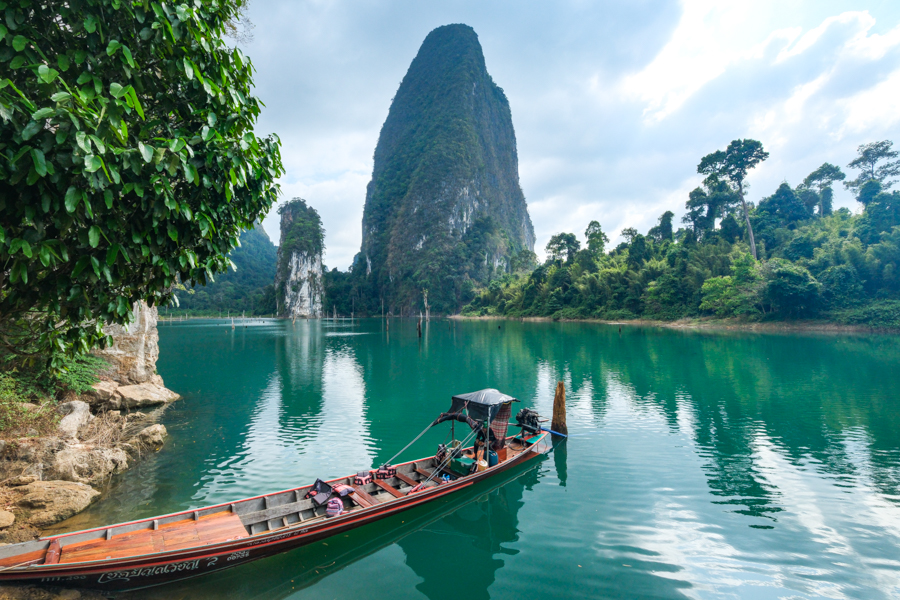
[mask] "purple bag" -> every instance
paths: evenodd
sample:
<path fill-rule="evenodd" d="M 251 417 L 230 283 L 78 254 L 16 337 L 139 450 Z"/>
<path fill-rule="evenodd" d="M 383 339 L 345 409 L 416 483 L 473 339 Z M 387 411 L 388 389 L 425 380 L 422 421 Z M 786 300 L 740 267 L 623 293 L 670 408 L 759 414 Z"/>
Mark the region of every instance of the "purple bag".
<path fill-rule="evenodd" d="M 333 497 L 328 500 L 326 511 L 326 517 L 332 517 L 337 516 L 343 513 L 344 507 L 342 500 L 338 497 Z"/>

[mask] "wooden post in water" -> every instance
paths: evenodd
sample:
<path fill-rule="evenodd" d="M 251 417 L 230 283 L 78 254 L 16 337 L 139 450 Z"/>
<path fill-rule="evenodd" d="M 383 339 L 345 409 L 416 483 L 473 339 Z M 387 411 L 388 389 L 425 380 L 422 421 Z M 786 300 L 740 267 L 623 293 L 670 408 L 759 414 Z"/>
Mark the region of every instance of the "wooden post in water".
<path fill-rule="evenodd" d="M 566 423 L 565 392 L 564 382 L 558 381 L 554 399 L 552 420 L 551 423 L 551 429 L 556 432 L 566 435 L 568 434 Z"/>

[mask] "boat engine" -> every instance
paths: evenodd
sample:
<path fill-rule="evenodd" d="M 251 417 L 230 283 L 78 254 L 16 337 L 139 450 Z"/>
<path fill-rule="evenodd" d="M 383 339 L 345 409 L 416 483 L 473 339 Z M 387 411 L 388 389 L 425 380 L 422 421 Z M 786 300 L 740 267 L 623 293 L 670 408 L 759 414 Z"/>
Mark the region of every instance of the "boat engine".
<path fill-rule="evenodd" d="M 540 415 L 534 410 L 526 408 L 523 408 L 517 413 L 516 418 L 517 424 L 525 431 L 536 433 L 540 433 Z"/>

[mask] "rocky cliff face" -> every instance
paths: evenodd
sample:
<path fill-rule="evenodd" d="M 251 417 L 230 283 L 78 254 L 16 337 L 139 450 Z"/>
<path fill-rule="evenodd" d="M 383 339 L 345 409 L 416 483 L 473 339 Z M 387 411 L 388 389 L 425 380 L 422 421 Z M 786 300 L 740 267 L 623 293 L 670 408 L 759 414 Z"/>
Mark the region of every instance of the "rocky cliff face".
<path fill-rule="evenodd" d="M 144 301 L 134 303 L 133 310 L 135 319 L 129 326 L 123 326 L 115 324 L 104 327 L 104 332 L 113 337 L 113 345 L 96 352 L 107 359 L 113 367 L 109 374 L 111 379 L 122 385 L 139 384 L 158 378 L 158 385 L 162 385 L 162 381 L 156 373 L 156 364 L 159 354 L 157 325 L 158 313 L 157 307 L 149 307 Z"/>
<path fill-rule="evenodd" d="M 324 294 L 322 254 L 324 247 L 324 233 L 318 213 L 303 200 L 298 197 L 279 208 L 281 216 L 281 243 L 278 249 L 278 263 L 275 282 L 278 315 L 287 318 L 317 318 L 323 315 L 322 305 Z"/>
<path fill-rule="evenodd" d="M 425 289 L 433 309 L 441 313 L 455 311 L 471 281 L 482 282 L 507 269 L 512 258 L 523 250 L 533 251 L 534 232 L 519 182 L 515 134 L 507 97 L 489 76 L 475 30 L 465 25 L 449 25 L 433 30 L 426 38 L 400 86 L 381 131 L 374 157 L 373 177 L 368 186 L 363 221 L 361 252 L 353 267 L 354 272 L 365 271 L 369 297 L 385 300 L 392 310 L 414 310 L 421 305 Z"/>

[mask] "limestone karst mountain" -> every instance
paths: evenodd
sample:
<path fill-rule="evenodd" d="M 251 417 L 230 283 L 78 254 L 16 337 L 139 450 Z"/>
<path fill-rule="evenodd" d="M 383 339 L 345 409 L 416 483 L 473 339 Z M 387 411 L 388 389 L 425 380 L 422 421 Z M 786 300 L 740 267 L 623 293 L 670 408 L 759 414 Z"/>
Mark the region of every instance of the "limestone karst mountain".
<path fill-rule="evenodd" d="M 368 185 L 362 227 L 362 248 L 353 265 L 353 274 L 363 280 L 358 290 L 373 310 L 383 301 L 387 309 L 408 314 L 421 308 L 426 290 L 432 311 L 445 313 L 457 310 L 471 286 L 510 269 L 523 251 L 533 251 L 534 231 L 519 182 L 516 142 L 508 99 L 488 73 L 476 32 L 469 26 L 456 24 L 436 28 L 427 36 L 397 91 L 375 149 L 373 176 Z"/>
<path fill-rule="evenodd" d="M 277 312 L 280 317 L 295 318 L 299 317 L 312 318 L 321 317 L 324 292 L 322 257 L 324 246 L 324 231 L 317 211 L 300 198 L 295 198 L 279 208 L 281 219 L 281 241 L 278 248 L 275 281 Z"/>

